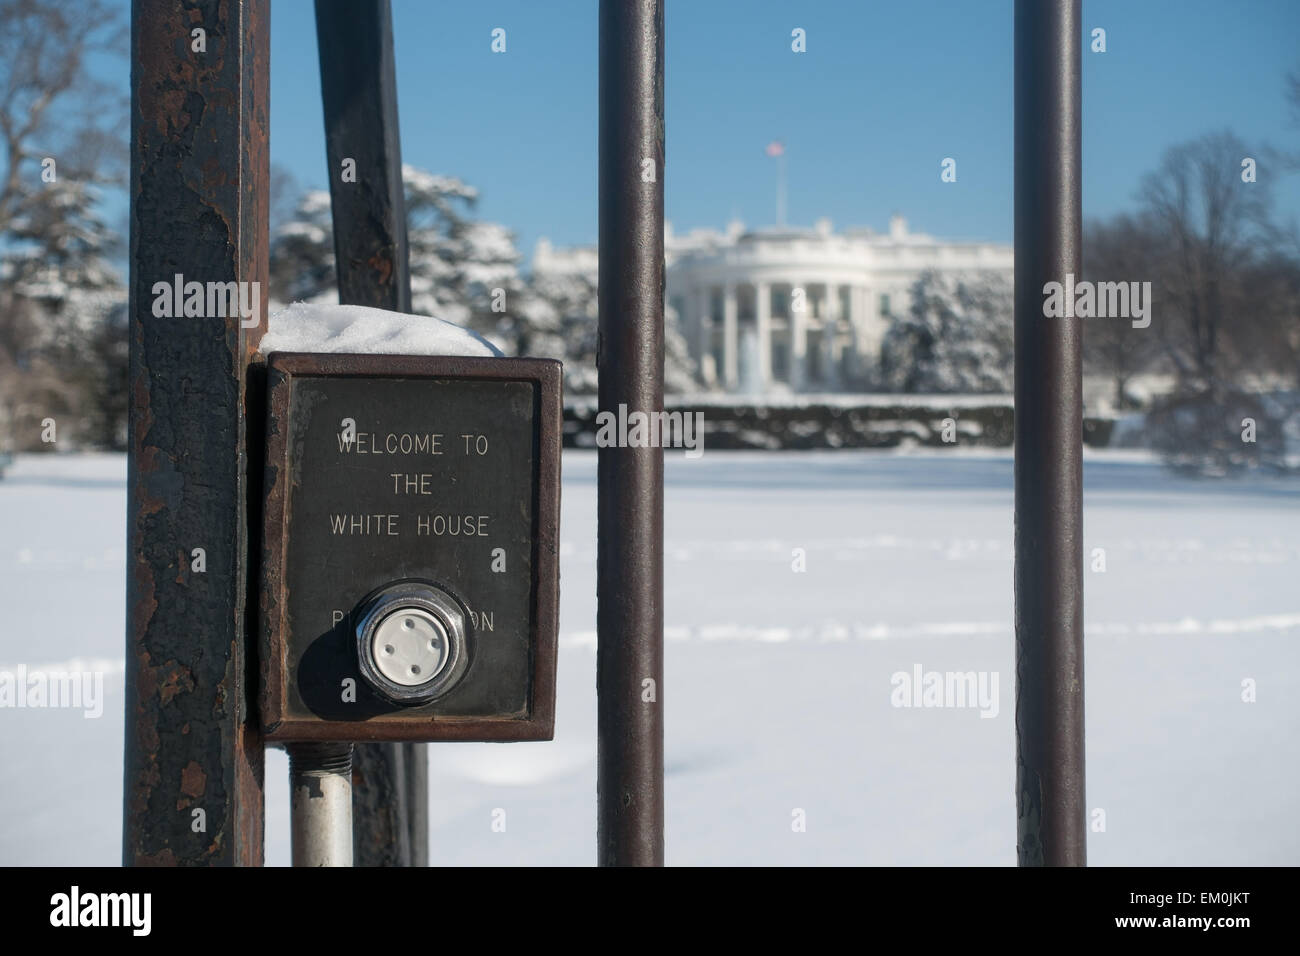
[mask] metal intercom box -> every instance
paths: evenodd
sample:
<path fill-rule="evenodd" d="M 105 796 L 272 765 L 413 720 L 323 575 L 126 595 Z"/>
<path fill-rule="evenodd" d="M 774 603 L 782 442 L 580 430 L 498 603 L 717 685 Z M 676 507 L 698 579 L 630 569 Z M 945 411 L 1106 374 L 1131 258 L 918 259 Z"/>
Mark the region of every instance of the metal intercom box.
<path fill-rule="evenodd" d="M 542 741 L 553 736 L 558 605 L 558 540 L 561 409 L 561 363 L 534 359 L 278 353 L 268 357 L 264 519 L 261 577 L 261 717 L 267 740 Z"/>

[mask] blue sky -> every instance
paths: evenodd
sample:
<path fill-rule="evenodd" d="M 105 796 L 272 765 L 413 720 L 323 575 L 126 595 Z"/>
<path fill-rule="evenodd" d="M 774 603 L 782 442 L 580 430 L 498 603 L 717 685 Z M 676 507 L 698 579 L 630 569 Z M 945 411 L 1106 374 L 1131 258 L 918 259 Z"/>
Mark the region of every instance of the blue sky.
<path fill-rule="evenodd" d="M 667 215 L 677 230 L 722 225 L 734 215 L 756 226 L 774 222 L 776 168 L 763 147 L 775 138 L 787 144 L 790 223 L 885 226 L 891 211 L 906 215 L 913 228 L 952 238 L 1012 239 L 1012 0 L 667 0 Z M 479 215 L 514 228 L 525 256 L 543 234 L 559 244 L 594 243 L 597 233 L 597 3 L 593 0 L 393 0 L 403 160 L 433 171 L 459 176 L 482 190 Z M 1084 53 L 1084 214 L 1102 216 L 1132 208 L 1138 182 L 1171 144 L 1229 127 L 1252 146 L 1268 143 L 1300 151 L 1300 130 L 1291 124 L 1284 96 L 1284 74 L 1300 68 L 1300 0 L 1085 0 L 1084 27 L 1107 30 L 1107 53 Z M 324 187 L 326 176 L 313 5 L 309 0 L 272 0 L 272 160 L 291 169 L 301 186 Z M 1283 218 L 1300 216 L 1300 176 L 1277 179 L 1275 193 Z M 940 160 L 951 155 L 958 162 L 956 184 L 940 182 Z M 507 53 L 490 52 L 491 30 L 507 29 Z M 807 32 L 807 53 L 790 51 L 792 28 Z M 1280 173 L 1261 163 L 1260 178 Z"/>

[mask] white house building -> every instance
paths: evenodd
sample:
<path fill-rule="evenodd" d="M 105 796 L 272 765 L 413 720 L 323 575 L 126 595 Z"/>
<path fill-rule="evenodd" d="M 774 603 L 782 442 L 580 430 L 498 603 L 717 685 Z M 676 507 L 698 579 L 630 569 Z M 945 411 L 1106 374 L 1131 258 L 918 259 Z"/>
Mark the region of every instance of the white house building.
<path fill-rule="evenodd" d="M 894 215 L 887 235 L 863 228 L 834 233 L 829 220 L 821 219 L 813 229 L 784 227 L 748 231 L 735 222 L 724 232 L 700 230 L 677 236 L 668 224 L 665 231 L 666 305 L 675 311 L 705 386 L 727 392 L 834 391 L 860 379 L 879 362 L 881 344 L 890 316 L 909 309 L 909 288 L 927 269 L 956 275 L 996 270 L 1011 278 L 1014 248 L 1005 244 L 947 241 L 908 231 L 905 219 Z M 564 271 L 596 269 L 595 249 L 555 250 L 543 239 L 534 258 L 534 269 Z"/>

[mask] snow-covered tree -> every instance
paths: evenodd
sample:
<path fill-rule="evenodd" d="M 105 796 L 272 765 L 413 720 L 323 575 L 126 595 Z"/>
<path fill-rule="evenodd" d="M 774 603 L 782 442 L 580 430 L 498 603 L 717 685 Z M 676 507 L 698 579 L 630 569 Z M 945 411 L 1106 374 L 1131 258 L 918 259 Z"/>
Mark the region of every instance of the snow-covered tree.
<path fill-rule="evenodd" d="M 111 262 L 121 238 L 106 225 L 99 211 L 99 187 L 122 183 L 127 153 L 122 133 L 127 113 L 121 87 L 98 81 L 88 66 L 98 57 L 120 57 L 127 44 L 121 12 L 96 0 L 71 0 L 56 4 L 0 0 L 0 441 L 11 438 L 17 448 L 51 448 L 39 440 L 40 422 L 49 416 L 59 419 L 59 443 L 64 446 L 121 429 L 88 421 L 87 407 L 124 408 L 125 374 L 101 364 L 95 341 L 116 334 L 109 319 L 127 297 L 122 278 Z"/>
<path fill-rule="evenodd" d="M 328 192 L 315 190 L 304 194 L 287 220 L 276 228 L 271 238 L 269 271 L 270 297 L 278 302 L 337 302 L 335 260 L 332 233 L 331 206 Z"/>
<path fill-rule="evenodd" d="M 535 267 L 529 278 L 526 292 L 549 307 L 549 311 L 538 315 L 554 321 L 550 327 L 559 338 L 564 352 L 554 355 L 565 359 L 565 388 L 571 394 L 595 394 L 598 389 L 597 358 L 598 336 L 598 263 L 595 254 L 565 268 Z M 698 388 L 697 368 L 680 328 L 679 317 L 670 306 L 665 311 L 665 391 L 669 393 L 691 392 Z"/>
<path fill-rule="evenodd" d="M 113 307 L 125 298 L 124 280 L 110 261 L 121 238 L 104 223 L 96 209 L 100 197 L 94 184 L 59 179 L 32 193 L 20 214 L 9 221 L 4 251 L 0 252 L 0 297 L 10 308 L 34 307 L 37 324 L 31 347 L 39 349 L 75 347 L 94 333 Z"/>
<path fill-rule="evenodd" d="M 0 254 L 0 413 L 22 448 L 50 448 L 39 442 L 36 424 L 48 417 L 63 418 L 61 434 L 75 442 L 121 448 L 118 436 L 124 432 L 126 395 L 125 331 L 109 319 L 125 305 L 126 291 L 121 277 L 109 260 L 120 238 L 97 215 L 98 191 L 89 183 L 58 179 L 28 197 L 20 214 L 10 219 Z M 110 347 L 113 336 L 120 336 L 122 349 Z"/>
<path fill-rule="evenodd" d="M 525 290 L 525 309 L 536 327 L 546 330 L 548 350 L 545 355 L 563 360 L 565 364 L 565 390 L 572 394 L 594 394 L 597 386 L 596 371 L 597 347 L 597 272 L 592 257 L 592 268 L 558 270 L 535 266 L 528 278 Z"/>
<path fill-rule="evenodd" d="M 688 344 L 681 330 L 681 320 L 676 311 L 670 307 L 665 308 L 665 347 L 664 388 L 667 393 L 682 393 L 694 391 L 699 387 L 698 367 L 691 357 Z"/>
<path fill-rule="evenodd" d="M 564 355 L 555 318 L 546 304 L 529 292 L 519 269 L 521 259 L 512 232 L 502 225 L 470 218 L 479 192 L 458 178 L 432 174 L 407 164 L 403 169 L 413 313 L 435 316 L 478 331 L 508 354 Z M 293 216 L 275 230 L 271 245 L 271 295 L 279 301 L 335 301 L 336 279 L 329 194 L 321 190 L 304 194 Z"/>
<path fill-rule="evenodd" d="M 432 174 L 408 165 L 403 170 L 407 218 L 413 313 L 435 316 L 479 332 L 508 354 L 561 359 L 566 363 L 566 389 L 576 393 L 593 393 L 596 388 L 597 319 L 597 271 L 594 255 L 587 269 L 557 271 L 541 269 L 524 276 L 514 234 L 503 225 L 470 218 L 479 192 L 458 178 Z M 279 301 L 335 301 L 336 283 L 329 193 L 315 190 L 302 196 L 293 215 L 275 230 L 271 242 L 271 297 Z M 665 335 L 665 386 L 668 391 L 691 391 L 696 385 L 695 368 L 674 314 L 668 310 Z"/>
<path fill-rule="evenodd" d="M 1008 279 L 994 272 L 957 277 L 927 270 L 911 287 L 911 306 L 906 312 L 893 317 L 882 344 L 881 375 L 886 389 L 916 393 L 956 393 L 1007 392 L 1013 388 L 1013 291 Z"/>

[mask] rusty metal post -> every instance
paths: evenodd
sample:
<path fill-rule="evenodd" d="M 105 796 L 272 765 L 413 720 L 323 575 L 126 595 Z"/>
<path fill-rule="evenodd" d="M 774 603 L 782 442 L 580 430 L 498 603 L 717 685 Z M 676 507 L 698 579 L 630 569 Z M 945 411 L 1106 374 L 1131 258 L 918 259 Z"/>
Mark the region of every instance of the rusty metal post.
<path fill-rule="evenodd" d="M 598 862 L 602 865 L 663 865 L 663 449 L 656 447 L 605 447 L 598 452 Z M 664 174 L 664 24 L 662 0 L 601 0 L 599 23 L 599 407 L 602 412 L 655 412 L 663 408 Z"/>
<path fill-rule="evenodd" d="M 331 198 L 331 206 L 340 303 L 410 312 L 410 286 L 390 0 L 316 0 L 315 8 Z M 408 743 L 357 744 L 353 760 L 354 858 L 357 866 L 428 866 L 427 745 Z M 352 163 L 355 175 L 343 177 L 345 160 Z"/>
<path fill-rule="evenodd" d="M 263 746 L 257 727 L 255 666 L 248 639 L 249 505 L 245 445 L 247 364 L 265 327 L 267 268 L 269 10 L 266 0 L 134 0 L 132 11 L 130 409 L 123 863 L 260 865 L 263 858 Z M 254 307 L 251 328 L 226 309 L 201 308 L 176 315 L 175 283 L 247 283 Z M 196 29 L 204 30 L 206 51 L 195 51 Z"/>
<path fill-rule="evenodd" d="M 1081 274 L 1081 0 L 1017 0 L 1015 8 L 1015 174 L 1015 523 L 1016 693 L 1018 856 L 1021 865 L 1085 865 L 1086 858 L 1083 629 L 1081 320 L 1044 317 L 1045 283 L 1066 283 Z"/>

